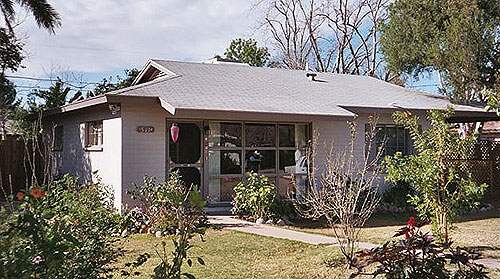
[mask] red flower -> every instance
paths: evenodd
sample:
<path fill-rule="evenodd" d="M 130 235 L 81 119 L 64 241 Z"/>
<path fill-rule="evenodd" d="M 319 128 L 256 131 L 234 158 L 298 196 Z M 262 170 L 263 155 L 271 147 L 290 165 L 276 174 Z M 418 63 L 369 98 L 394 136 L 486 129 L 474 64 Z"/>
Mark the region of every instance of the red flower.
<path fill-rule="evenodd" d="M 25 194 L 22 192 L 18 192 L 16 195 L 16 196 L 18 200 L 22 200 L 24 198 Z"/>
<path fill-rule="evenodd" d="M 408 226 L 413 227 L 415 226 L 415 219 L 412 217 L 410 217 L 409 221 L 407 223 Z"/>
<path fill-rule="evenodd" d="M 31 191 L 31 195 L 35 198 L 44 197 L 46 195 L 44 191 L 39 188 L 33 188 Z"/>
<path fill-rule="evenodd" d="M 77 218 L 75 221 L 74 219 L 74 224 L 79 224 L 79 220 Z"/>

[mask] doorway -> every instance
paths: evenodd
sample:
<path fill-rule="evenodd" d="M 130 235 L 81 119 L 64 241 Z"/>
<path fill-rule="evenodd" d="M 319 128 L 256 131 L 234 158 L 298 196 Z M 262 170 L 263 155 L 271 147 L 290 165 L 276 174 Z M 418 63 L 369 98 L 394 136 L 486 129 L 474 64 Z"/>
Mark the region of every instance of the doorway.
<path fill-rule="evenodd" d="M 202 140 L 203 142 L 202 130 L 203 122 L 199 121 L 167 121 L 167 138 L 168 146 L 167 150 L 168 166 L 168 173 L 175 171 L 179 171 L 181 178 L 186 185 L 198 185 L 198 188 L 201 192 L 202 188 L 201 182 L 203 181 L 203 159 Z M 171 128 L 174 123 L 178 126 L 179 130 L 178 138 L 176 142 L 172 141 Z"/>

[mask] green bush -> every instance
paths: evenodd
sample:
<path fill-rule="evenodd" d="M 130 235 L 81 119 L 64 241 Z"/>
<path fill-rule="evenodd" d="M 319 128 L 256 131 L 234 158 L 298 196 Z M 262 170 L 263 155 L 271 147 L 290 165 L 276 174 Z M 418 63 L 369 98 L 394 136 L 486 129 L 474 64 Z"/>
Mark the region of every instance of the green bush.
<path fill-rule="evenodd" d="M 410 197 L 416 194 L 415 190 L 410 186 L 410 184 L 404 181 L 399 181 L 389 189 L 384 192 L 382 198 L 382 203 L 402 208 L 411 207 L 413 206 L 409 201 Z"/>
<path fill-rule="evenodd" d="M 75 178 L 65 175 L 63 178 L 43 188 L 32 188 L 29 193 L 18 192 L 16 198 L 21 202 L 17 208 L 11 202 L 9 208 L 3 206 L 0 212 L 0 271 L 0 278 L 101 278 L 109 271 L 108 266 L 121 254 L 114 243 L 112 236 L 118 234 L 118 218 L 113 209 L 111 195 L 100 182 L 80 185 Z"/>
<path fill-rule="evenodd" d="M 268 177 L 253 172 L 249 172 L 246 183 L 240 182 L 234 188 L 234 193 L 231 212 L 236 215 L 252 219 L 256 219 L 260 218 L 267 219 L 271 219 L 280 217 L 279 213 L 280 209 L 277 198 L 277 189 L 275 185 L 269 181 Z"/>

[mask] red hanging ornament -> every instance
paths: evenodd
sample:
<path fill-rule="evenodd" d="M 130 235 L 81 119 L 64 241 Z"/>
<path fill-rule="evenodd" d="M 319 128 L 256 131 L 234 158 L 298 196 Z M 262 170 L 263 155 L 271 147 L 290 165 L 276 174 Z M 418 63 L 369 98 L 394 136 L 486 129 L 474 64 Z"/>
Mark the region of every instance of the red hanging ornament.
<path fill-rule="evenodd" d="M 177 142 L 179 135 L 179 130 L 180 130 L 177 124 L 175 123 L 173 123 L 170 129 L 171 135 L 171 137 L 174 143 Z"/>

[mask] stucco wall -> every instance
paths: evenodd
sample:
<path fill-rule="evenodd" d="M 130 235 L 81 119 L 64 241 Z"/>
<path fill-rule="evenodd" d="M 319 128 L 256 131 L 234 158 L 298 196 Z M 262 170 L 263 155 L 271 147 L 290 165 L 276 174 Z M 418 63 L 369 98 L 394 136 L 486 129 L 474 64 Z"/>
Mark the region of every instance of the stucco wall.
<path fill-rule="evenodd" d="M 54 151 L 56 170 L 58 174 L 63 174 L 68 173 L 79 177 L 82 182 L 90 181 L 93 172 L 96 172 L 101 178 L 103 183 L 112 187 L 115 200 L 115 207 L 120 208 L 122 192 L 122 185 L 121 168 L 122 160 L 121 145 L 122 139 L 120 114 L 112 115 L 109 111 L 106 106 L 98 106 L 47 118 L 44 121 L 44 128 L 51 139 L 51 127 L 56 124 L 63 125 L 63 147 L 62 151 Z M 103 120 L 103 145 L 101 151 L 90 151 L 85 149 L 84 134 L 84 123 L 93 120 Z"/>
<path fill-rule="evenodd" d="M 347 148 L 351 143 L 347 121 L 343 120 L 333 120 L 329 121 L 316 121 L 312 122 L 313 134 L 317 136 L 316 142 L 317 142 L 315 157 L 315 166 L 316 176 L 318 179 L 325 170 L 325 162 L 330 152 L 333 154 L 337 154 Z M 369 123 L 369 117 L 375 114 L 359 113 L 356 120 L 357 126 L 357 134 L 354 147 L 354 152 L 356 160 L 364 160 L 365 152 L 365 124 Z M 377 124 L 395 124 L 392 119 L 391 114 L 377 114 Z M 380 190 L 383 191 L 392 185 L 384 182 L 384 176 L 381 175 L 377 182 Z M 420 120 L 419 124 L 424 128 L 428 127 L 429 124 L 424 115 L 420 114 Z"/>
<path fill-rule="evenodd" d="M 134 202 L 127 196 L 126 191 L 132 187 L 133 183 L 141 183 L 145 174 L 155 177 L 161 182 L 165 180 L 165 150 L 166 146 L 165 139 L 165 130 L 167 113 L 159 105 L 122 104 L 121 111 L 123 127 L 122 133 L 123 137 L 123 168 L 122 179 L 123 190 L 122 201 L 130 206 L 134 206 Z M 154 126 L 154 133 L 140 133 L 136 130 L 138 126 Z"/>

